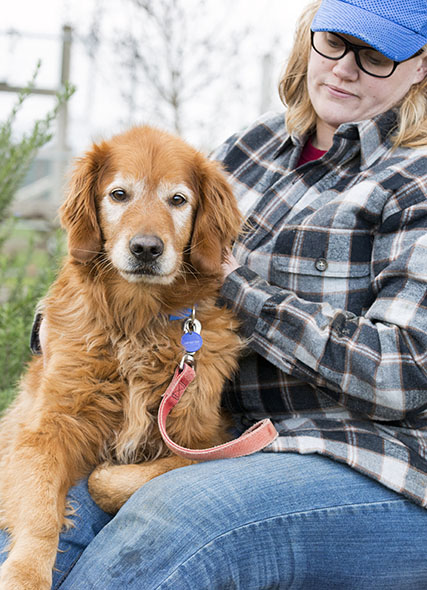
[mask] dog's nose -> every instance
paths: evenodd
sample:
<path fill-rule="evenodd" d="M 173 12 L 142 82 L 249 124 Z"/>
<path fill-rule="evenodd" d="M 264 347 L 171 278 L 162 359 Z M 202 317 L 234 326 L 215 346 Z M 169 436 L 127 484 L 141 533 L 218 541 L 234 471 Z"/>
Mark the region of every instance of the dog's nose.
<path fill-rule="evenodd" d="M 162 254 L 164 249 L 164 243 L 159 237 L 152 235 L 137 235 L 132 238 L 129 243 L 129 248 L 131 252 L 139 261 L 149 263 L 147 262 L 152 262 Z"/>

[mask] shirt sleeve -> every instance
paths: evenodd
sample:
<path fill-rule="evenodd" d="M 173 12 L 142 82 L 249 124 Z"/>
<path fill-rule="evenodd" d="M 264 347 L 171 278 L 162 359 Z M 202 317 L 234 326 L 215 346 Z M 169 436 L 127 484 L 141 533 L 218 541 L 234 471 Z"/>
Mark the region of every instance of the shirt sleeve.
<path fill-rule="evenodd" d="M 353 411 L 378 421 L 404 420 L 416 416 L 427 407 L 427 204 L 425 200 L 401 210 L 389 216 L 374 237 L 372 267 L 375 271 L 372 280 L 376 298 L 364 316 L 357 316 L 343 309 L 335 309 L 326 302 L 313 303 L 302 299 L 291 292 L 270 284 L 247 267 L 240 267 L 226 278 L 221 294 L 225 303 L 236 312 L 242 322 L 242 332 L 249 340 L 249 346 L 287 374 L 320 388 L 335 401 Z"/>

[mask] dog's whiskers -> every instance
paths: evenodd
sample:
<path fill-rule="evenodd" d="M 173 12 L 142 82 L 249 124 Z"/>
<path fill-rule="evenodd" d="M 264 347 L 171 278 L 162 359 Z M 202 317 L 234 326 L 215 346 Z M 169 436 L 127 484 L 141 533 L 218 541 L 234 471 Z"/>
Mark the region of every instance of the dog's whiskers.
<path fill-rule="evenodd" d="M 195 270 L 191 264 L 186 262 L 183 262 L 180 271 L 179 276 L 183 278 L 186 282 L 188 280 L 188 276 L 186 275 L 190 275 L 193 278 L 198 282 L 199 282 L 199 278 Z"/>

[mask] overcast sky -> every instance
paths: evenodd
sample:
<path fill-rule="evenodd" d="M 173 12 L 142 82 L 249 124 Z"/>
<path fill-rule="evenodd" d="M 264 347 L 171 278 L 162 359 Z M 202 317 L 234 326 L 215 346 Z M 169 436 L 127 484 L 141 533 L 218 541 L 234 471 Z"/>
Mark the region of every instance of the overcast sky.
<path fill-rule="evenodd" d="M 113 39 L 120 25 L 126 28 L 126 0 L 12 0 L 7 2 L 3 1 L 2 17 L 0 21 L 0 81 L 15 85 L 24 85 L 30 79 L 37 60 L 43 60 L 37 84 L 43 87 L 56 87 L 59 75 L 61 46 L 60 37 L 63 24 L 70 24 L 74 31 L 71 79 L 78 89 L 69 106 L 69 142 L 74 152 L 82 151 L 91 141 L 115 132 L 133 120 L 128 106 L 124 101 L 120 85 L 126 82 L 120 81 L 114 56 L 100 52 L 95 62 L 91 62 L 83 41 L 93 23 L 97 21 L 102 40 Z M 217 120 L 215 130 L 215 141 L 221 140 L 257 116 L 261 94 L 261 64 L 252 56 L 270 52 L 273 39 L 277 39 L 271 81 L 271 109 L 281 109 L 275 88 L 279 72 L 291 42 L 296 19 L 309 0 L 208 0 L 213 19 L 218 19 L 230 33 L 251 26 L 253 38 L 253 53 L 245 49 L 239 57 L 244 84 L 254 79 L 257 95 L 243 104 L 230 106 L 231 117 Z M 19 130 L 25 130 L 34 118 L 43 115 L 52 103 L 52 99 L 34 96 L 19 120 Z M 6 117 L 16 96 L 0 91 L 0 119 Z M 185 0 L 189 4 L 197 8 L 197 0 Z M 145 122 L 150 121 L 150 112 L 144 114 Z M 190 136 L 194 144 L 199 138 Z"/>

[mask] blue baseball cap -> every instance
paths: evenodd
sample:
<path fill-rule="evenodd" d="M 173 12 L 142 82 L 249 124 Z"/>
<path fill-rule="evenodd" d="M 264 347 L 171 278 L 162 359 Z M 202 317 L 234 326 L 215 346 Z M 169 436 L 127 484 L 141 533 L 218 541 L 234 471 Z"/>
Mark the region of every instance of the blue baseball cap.
<path fill-rule="evenodd" d="M 427 0 L 323 0 L 315 16 L 311 27 L 313 31 L 328 31 L 346 34 L 356 37 L 367 43 L 389 58 L 395 61 L 402 61 L 410 57 L 427 44 Z"/>

